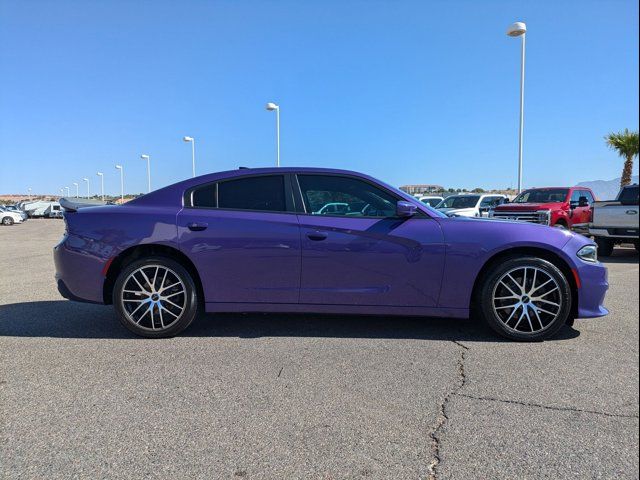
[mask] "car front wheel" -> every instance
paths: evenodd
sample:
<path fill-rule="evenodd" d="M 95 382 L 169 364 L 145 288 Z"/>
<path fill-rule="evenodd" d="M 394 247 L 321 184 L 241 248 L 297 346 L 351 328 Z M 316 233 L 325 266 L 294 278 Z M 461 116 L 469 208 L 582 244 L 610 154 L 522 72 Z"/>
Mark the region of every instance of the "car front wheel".
<path fill-rule="evenodd" d="M 8 216 L 3 218 L 2 219 L 2 224 L 8 226 L 13 225 L 14 223 L 14 219 Z"/>
<path fill-rule="evenodd" d="M 185 330 L 198 315 L 198 300 L 196 286 L 189 272 L 179 263 L 171 259 L 163 257 L 153 257 L 139 260 L 127 265 L 120 273 L 115 283 L 113 293 L 113 304 L 121 322 L 127 329 L 140 336 L 151 338 L 164 338 L 174 336 Z"/>
<path fill-rule="evenodd" d="M 535 257 L 508 259 L 493 266 L 484 277 L 477 301 L 481 314 L 492 329 L 504 337 L 520 341 L 539 341 L 553 336 L 566 324 L 571 311 L 572 295 L 569 282 L 560 269 L 547 260 Z"/>

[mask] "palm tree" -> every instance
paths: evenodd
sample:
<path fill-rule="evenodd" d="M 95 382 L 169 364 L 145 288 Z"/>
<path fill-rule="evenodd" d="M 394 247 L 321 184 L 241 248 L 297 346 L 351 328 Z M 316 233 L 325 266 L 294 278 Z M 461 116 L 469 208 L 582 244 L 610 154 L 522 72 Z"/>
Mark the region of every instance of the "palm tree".
<path fill-rule="evenodd" d="M 638 156 L 639 152 L 639 136 L 638 131 L 632 132 L 625 128 L 624 132 L 615 133 L 611 133 L 605 137 L 606 142 L 608 146 L 617 152 L 620 156 L 625 158 L 625 159 L 621 181 L 621 188 L 631 183 L 633 164 L 634 157 Z"/>

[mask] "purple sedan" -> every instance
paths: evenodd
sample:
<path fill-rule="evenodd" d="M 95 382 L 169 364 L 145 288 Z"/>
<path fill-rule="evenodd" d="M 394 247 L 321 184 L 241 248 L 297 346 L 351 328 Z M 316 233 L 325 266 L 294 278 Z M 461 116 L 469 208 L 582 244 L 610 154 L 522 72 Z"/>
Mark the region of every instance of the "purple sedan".
<path fill-rule="evenodd" d="M 197 177 L 157 190 L 120 206 L 81 207 L 64 200 L 66 233 L 54 250 L 57 283 L 60 293 L 68 299 L 113 305 L 123 326 L 144 337 L 171 337 L 185 330 L 200 312 L 283 312 L 406 315 L 464 318 L 472 316 L 484 319 L 498 334 L 514 340 L 539 340 L 554 335 L 561 327 L 577 318 L 604 316 L 608 313 L 602 305 L 608 286 L 606 269 L 597 261 L 597 249 L 591 240 L 564 230 L 520 222 L 465 218 L 448 218 L 401 191 L 365 175 L 349 171 L 312 168 L 267 168 L 230 171 Z"/>

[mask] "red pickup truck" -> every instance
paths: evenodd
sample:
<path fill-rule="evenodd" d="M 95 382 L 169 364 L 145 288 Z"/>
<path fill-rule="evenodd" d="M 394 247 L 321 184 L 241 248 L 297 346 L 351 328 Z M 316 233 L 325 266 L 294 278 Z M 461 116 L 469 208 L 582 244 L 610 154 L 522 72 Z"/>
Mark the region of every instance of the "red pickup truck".
<path fill-rule="evenodd" d="M 504 219 L 524 221 L 543 224 L 556 227 L 570 229 L 577 224 L 584 224 L 590 221 L 592 205 L 595 200 L 595 196 L 589 188 L 583 187 L 548 187 L 524 190 L 512 202 L 497 206 L 489 215 L 490 217 Z"/>

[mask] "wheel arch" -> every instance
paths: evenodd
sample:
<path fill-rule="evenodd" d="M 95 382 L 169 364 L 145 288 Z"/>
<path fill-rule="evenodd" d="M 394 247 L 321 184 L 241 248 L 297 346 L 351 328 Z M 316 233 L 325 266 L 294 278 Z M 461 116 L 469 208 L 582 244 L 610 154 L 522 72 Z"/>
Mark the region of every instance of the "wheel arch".
<path fill-rule="evenodd" d="M 113 289 L 118 275 L 122 269 L 132 262 L 145 257 L 154 256 L 165 256 L 181 264 L 189 273 L 192 277 L 196 285 L 198 296 L 201 302 L 204 302 L 204 294 L 201 279 L 197 269 L 191 260 L 182 252 L 176 248 L 171 246 L 160 244 L 144 244 L 130 247 L 124 250 L 114 258 L 109 265 L 107 270 L 103 287 L 103 300 L 104 304 L 112 304 L 112 299 Z"/>
<path fill-rule="evenodd" d="M 496 253 L 486 261 L 478 273 L 474 282 L 472 292 L 470 304 L 470 311 L 474 311 L 476 307 L 476 297 L 479 291 L 483 278 L 491 267 L 504 260 L 511 257 L 528 255 L 538 257 L 548 261 L 560 269 L 570 285 L 572 296 L 572 300 L 571 311 L 569 319 L 571 320 L 577 317 L 579 298 L 579 289 L 571 267 L 568 262 L 558 254 L 550 250 L 538 247 L 524 246 L 506 249 Z"/>

